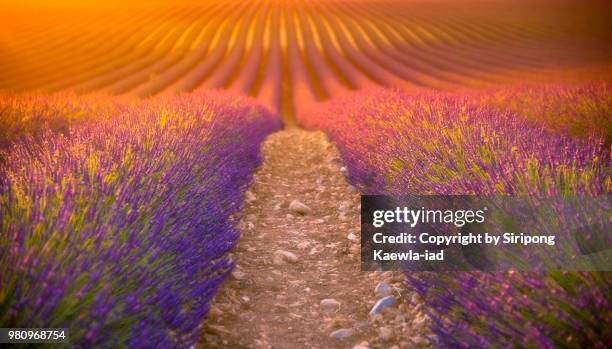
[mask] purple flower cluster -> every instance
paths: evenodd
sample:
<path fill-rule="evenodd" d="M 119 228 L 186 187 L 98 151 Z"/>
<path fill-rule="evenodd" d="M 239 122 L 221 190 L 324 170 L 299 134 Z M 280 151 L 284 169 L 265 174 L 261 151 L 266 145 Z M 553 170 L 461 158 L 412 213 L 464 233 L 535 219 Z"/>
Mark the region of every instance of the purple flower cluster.
<path fill-rule="evenodd" d="M 601 125 L 609 128 L 610 112 L 608 87 L 593 87 L 570 88 L 566 86 L 548 86 L 538 91 L 536 87 L 458 94 L 427 92 L 414 95 L 392 90 L 369 90 L 335 100 L 303 115 L 300 122 L 310 128 L 322 129 L 335 141 L 349 170 L 349 178 L 362 192 L 373 194 L 445 194 L 559 196 L 568 195 L 609 195 L 612 189 L 610 146 Z M 496 347 L 604 347 L 612 342 L 612 297 L 612 279 L 609 273 L 585 273 L 567 272 L 533 273 L 508 272 L 504 273 L 464 272 L 460 273 L 406 273 L 408 282 L 424 299 L 426 310 L 431 318 L 432 342 L 442 347 L 455 348 Z M 551 127 L 555 104 L 560 123 L 568 122 L 567 127 Z M 577 133 L 583 137 L 573 138 L 568 135 L 575 125 L 590 125 Z M 553 105 L 540 106 L 545 100 L 554 100 Z M 581 107 L 571 103 L 581 99 Z M 543 113 L 540 121 L 538 111 Z"/>
<path fill-rule="evenodd" d="M 83 123 L 68 122 L 68 134 L 44 131 L 38 137 L 26 136 L 12 142 L 7 151 L 0 187 L 0 327 L 69 327 L 73 345 L 85 347 L 189 347 L 198 340 L 200 327 L 219 284 L 234 266 L 225 253 L 233 247 L 238 237 L 233 216 L 241 207 L 243 192 L 255 167 L 260 163 L 259 144 L 268 134 L 282 126 L 277 117 L 247 100 L 216 93 L 204 93 L 186 96 L 119 102 L 100 99 L 42 102 L 53 106 L 45 109 L 45 115 L 83 115 Z M 17 103 L 11 98 L 12 108 L 24 115 L 33 110 L 41 110 L 39 103 L 49 97 L 38 97 Z"/>

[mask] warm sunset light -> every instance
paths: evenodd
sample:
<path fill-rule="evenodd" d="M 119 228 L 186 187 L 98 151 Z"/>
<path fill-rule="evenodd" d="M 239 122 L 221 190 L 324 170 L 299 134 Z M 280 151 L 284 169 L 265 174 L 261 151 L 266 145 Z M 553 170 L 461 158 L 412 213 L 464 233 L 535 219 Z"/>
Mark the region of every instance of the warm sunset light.
<path fill-rule="evenodd" d="M 543 2 L 531 3 L 496 1 L 280 1 L 137 1 L 57 2 L 31 1 L 15 5 L 7 4 L 3 22 L 10 24 L 3 32 L 3 52 L 0 88 L 12 91 L 37 90 L 47 91 L 74 90 L 80 92 L 100 91 L 114 95 L 125 94 L 143 97 L 166 93 L 190 92 L 199 88 L 222 88 L 255 96 L 273 109 L 292 113 L 315 101 L 325 100 L 341 92 L 376 85 L 447 90 L 462 88 L 483 88 L 500 84 L 530 81 L 570 80 L 607 75 L 610 56 L 610 28 L 599 5 L 579 6 L 572 3 Z"/>
<path fill-rule="evenodd" d="M 612 157 L 612 3 L 601 0 L 209 0 L 57 0 L 0 0 L 0 346 L 72 348 L 464 348 L 607 348 L 612 342 L 612 226 Z M 461 225 L 445 223 L 444 217 L 461 218 Z"/>

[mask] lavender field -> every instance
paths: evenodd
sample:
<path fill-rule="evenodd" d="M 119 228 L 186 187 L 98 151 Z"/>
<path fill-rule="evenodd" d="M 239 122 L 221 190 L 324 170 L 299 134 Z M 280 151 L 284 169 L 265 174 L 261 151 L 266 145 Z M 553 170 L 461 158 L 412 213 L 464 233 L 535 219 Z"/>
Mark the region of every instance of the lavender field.
<path fill-rule="evenodd" d="M 612 1 L 603 0 L 94 0 L 0 0 L 0 346 L 16 344 L 18 348 L 363 349 L 498 348 L 612 348 L 612 228 L 612 13 Z M 367 268 L 367 225 L 362 204 L 370 193 L 391 196 L 466 196 L 468 201 L 497 197 L 527 201 L 513 213 L 486 221 L 492 224 L 507 217 L 527 232 L 573 237 L 571 248 L 585 242 L 600 249 L 570 256 L 575 265 L 592 267 L 594 258 L 607 258 L 605 268 L 567 268 L 550 257 L 546 262 L 556 268 L 536 268 L 540 255 L 523 248 L 525 270 L 475 268 L 425 272 L 406 262 L 394 270 Z M 36 328 L 70 329 L 66 343 L 6 342 L 3 332 Z M 574 197 L 595 204 L 569 210 Z M 455 223 L 442 233 L 462 233 Z M 562 203 L 545 207 L 554 198 Z"/>

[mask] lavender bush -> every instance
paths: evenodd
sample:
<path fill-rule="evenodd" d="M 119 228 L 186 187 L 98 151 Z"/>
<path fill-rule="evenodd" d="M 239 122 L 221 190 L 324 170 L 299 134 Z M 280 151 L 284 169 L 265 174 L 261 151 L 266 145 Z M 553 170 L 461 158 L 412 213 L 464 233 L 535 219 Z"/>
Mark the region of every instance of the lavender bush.
<path fill-rule="evenodd" d="M 127 347 L 148 348 L 189 347 L 198 340 L 198 330 L 219 284 L 231 270 L 233 264 L 225 255 L 239 237 L 231 218 L 240 208 L 244 189 L 259 161 L 259 144 L 267 134 L 281 127 L 279 119 L 249 101 L 214 93 L 136 102 L 114 102 L 92 99 L 60 102 L 43 97 L 31 98 L 26 102 L 13 99 L 11 108 L 25 115 L 43 109 L 46 119 L 61 120 L 61 115 L 85 114 L 87 121 L 76 124 L 67 121 L 68 133 L 54 132 L 45 127 L 38 136 L 24 135 L 9 144 L 2 170 L 0 192 L 0 327 L 70 327 L 71 344 L 83 347 Z M 41 109 L 40 104 L 54 106 Z"/>

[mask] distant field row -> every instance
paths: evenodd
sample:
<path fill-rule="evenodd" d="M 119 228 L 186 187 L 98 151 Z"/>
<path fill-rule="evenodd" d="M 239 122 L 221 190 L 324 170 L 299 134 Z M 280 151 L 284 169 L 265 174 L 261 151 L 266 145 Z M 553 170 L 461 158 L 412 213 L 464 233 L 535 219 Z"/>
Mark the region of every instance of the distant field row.
<path fill-rule="evenodd" d="M 94 5 L 85 8 L 33 10 L 24 7 L 6 8 L 0 36 L 0 90 L 21 91 L 36 89 L 46 91 L 75 90 L 79 92 L 100 91 L 118 95 L 127 94 L 145 97 L 162 93 L 190 92 L 199 88 L 223 88 L 255 96 L 268 106 L 286 115 L 301 111 L 302 106 L 313 101 L 325 100 L 343 91 L 376 85 L 447 90 L 462 88 L 478 88 L 530 80 L 572 80 L 582 78 L 603 78 L 612 57 L 611 30 L 604 5 L 584 6 L 584 3 L 530 2 L 529 7 L 510 1 L 479 2 L 419 1 L 244 1 L 163 2 L 117 8 Z"/>

